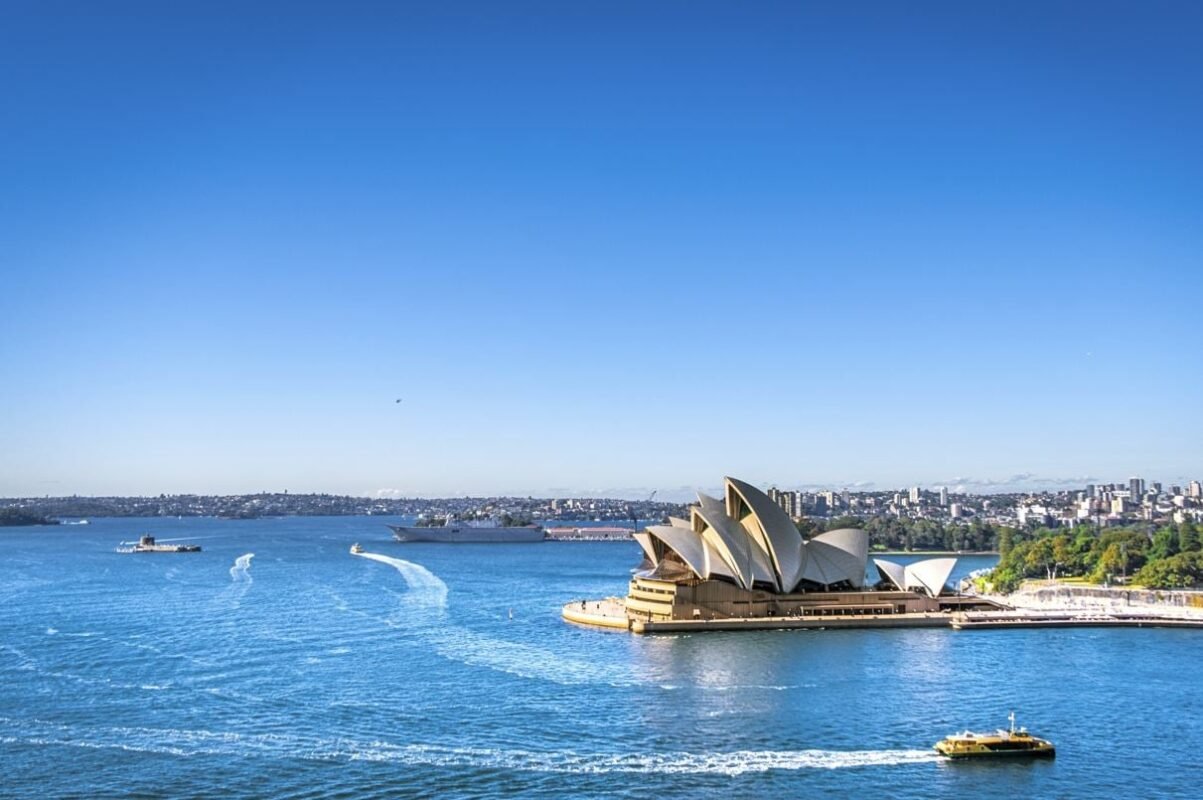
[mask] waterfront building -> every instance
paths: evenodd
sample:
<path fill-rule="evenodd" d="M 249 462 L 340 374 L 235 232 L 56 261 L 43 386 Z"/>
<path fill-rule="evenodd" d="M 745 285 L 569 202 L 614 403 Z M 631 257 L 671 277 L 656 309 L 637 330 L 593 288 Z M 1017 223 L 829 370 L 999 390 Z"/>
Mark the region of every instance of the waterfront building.
<path fill-rule="evenodd" d="M 875 584 L 867 581 L 869 535 L 862 529 L 838 529 L 805 540 L 784 509 L 766 493 L 736 478 L 725 478 L 723 499 L 701 494 L 688 519 L 670 518 L 668 524 L 651 526 L 633 535 L 646 557 L 631 581 L 620 620 L 640 627 L 687 622 L 717 623 L 804 617 L 914 615 L 982 606 L 983 600 L 943 594 L 956 559 L 931 559 L 904 566 L 880 559 L 873 560 L 880 579 Z"/>

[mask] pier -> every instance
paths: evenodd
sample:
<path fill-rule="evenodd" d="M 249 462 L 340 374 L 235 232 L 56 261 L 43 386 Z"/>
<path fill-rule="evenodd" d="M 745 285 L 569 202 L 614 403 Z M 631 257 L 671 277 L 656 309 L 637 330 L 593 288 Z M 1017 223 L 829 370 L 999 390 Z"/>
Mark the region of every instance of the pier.
<path fill-rule="evenodd" d="M 1026 628 L 1101 627 L 1170 627 L 1203 628 L 1203 616 L 1187 616 L 1150 613 L 1103 613 L 1084 611 L 1050 612 L 1034 611 L 968 613 L 955 615 L 950 622 L 954 630 L 966 630 Z"/>

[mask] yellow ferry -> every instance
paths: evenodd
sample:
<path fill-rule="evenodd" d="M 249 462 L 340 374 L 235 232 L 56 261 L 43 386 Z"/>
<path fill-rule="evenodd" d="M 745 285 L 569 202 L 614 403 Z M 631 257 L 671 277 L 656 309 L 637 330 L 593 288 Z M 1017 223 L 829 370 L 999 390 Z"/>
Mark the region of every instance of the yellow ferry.
<path fill-rule="evenodd" d="M 1014 711 L 1009 714 L 1010 729 L 986 733 L 978 733 L 967 731 L 950 735 L 934 745 L 934 749 L 944 756 L 953 759 L 1002 757 L 1041 757 L 1050 758 L 1055 757 L 1055 747 L 1050 741 L 1033 736 L 1024 728 L 1016 729 Z"/>

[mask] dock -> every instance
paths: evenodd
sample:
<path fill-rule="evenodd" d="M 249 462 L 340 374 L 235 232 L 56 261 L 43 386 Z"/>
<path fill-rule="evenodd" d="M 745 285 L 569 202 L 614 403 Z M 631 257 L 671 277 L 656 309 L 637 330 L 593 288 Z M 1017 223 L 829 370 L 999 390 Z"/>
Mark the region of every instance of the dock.
<path fill-rule="evenodd" d="M 1203 628 L 1203 617 L 1173 616 L 1148 613 L 1106 613 L 1076 611 L 1072 612 L 997 612 L 957 614 L 951 621 L 951 627 L 956 630 L 971 630 L 1021 628 L 1110 627 L 1164 627 Z"/>

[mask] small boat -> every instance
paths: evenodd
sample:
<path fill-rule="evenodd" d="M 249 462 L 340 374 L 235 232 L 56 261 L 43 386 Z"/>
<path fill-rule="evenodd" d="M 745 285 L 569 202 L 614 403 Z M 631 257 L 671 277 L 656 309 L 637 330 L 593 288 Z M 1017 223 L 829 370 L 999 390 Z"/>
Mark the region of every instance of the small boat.
<path fill-rule="evenodd" d="M 350 554 L 361 554 L 364 552 L 362 546 L 358 543 L 353 543 L 350 549 Z"/>
<path fill-rule="evenodd" d="M 118 553 L 170 553 L 201 552 L 201 546 L 193 544 L 167 544 L 157 543 L 154 536 L 148 534 L 142 536 L 134 546 L 117 548 Z"/>
<path fill-rule="evenodd" d="M 952 734 L 934 745 L 934 749 L 945 757 L 952 759 L 1007 757 L 1055 758 L 1055 747 L 1050 741 L 1033 736 L 1023 727 L 1016 729 L 1014 711 L 1008 717 L 1011 729 L 984 733 L 980 733 L 968 731 Z"/>

